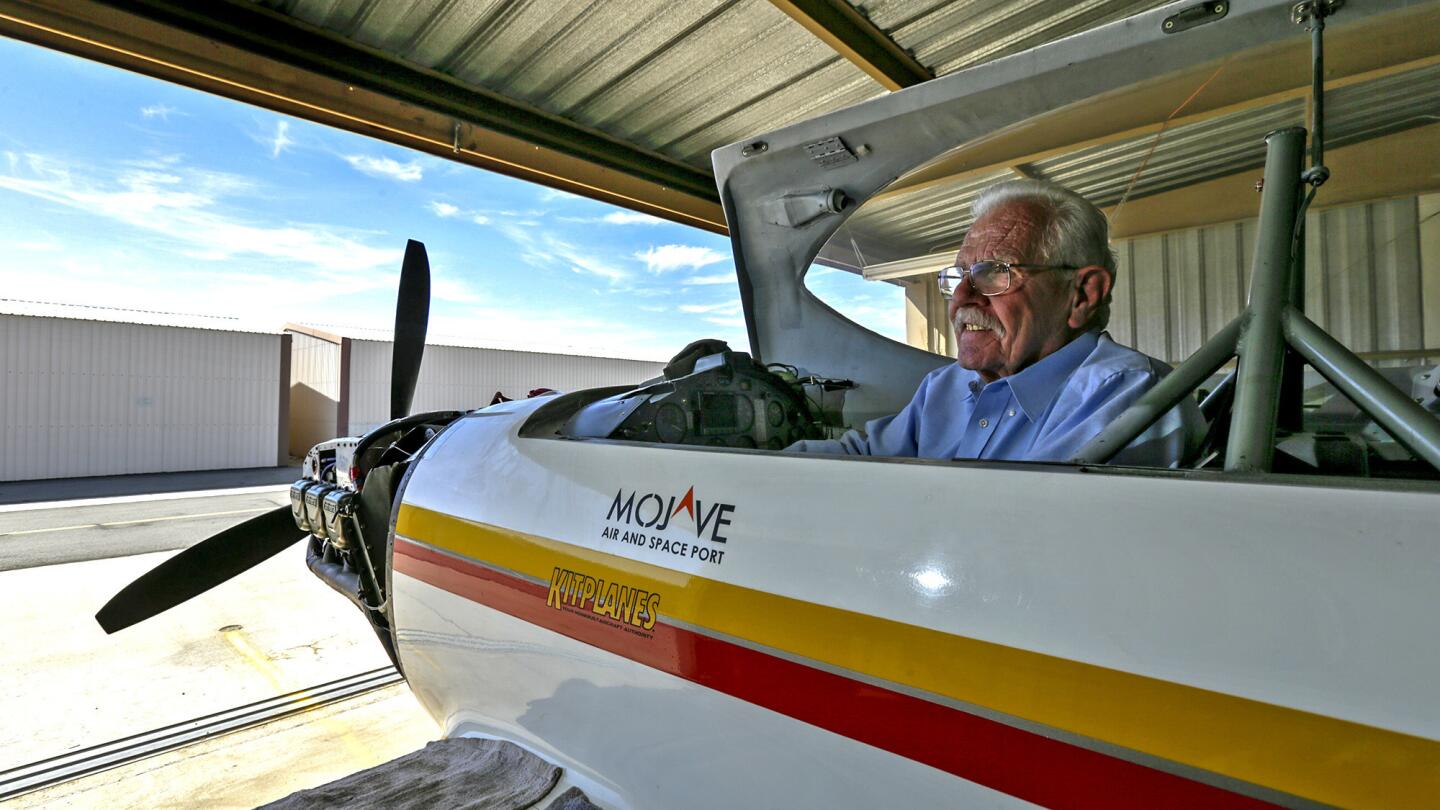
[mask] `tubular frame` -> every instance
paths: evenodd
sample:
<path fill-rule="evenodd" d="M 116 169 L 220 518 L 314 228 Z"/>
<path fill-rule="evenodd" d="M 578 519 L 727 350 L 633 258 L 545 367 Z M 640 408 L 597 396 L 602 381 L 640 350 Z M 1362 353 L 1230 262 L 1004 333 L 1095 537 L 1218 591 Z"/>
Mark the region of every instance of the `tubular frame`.
<path fill-rule="evenodd" d="M 1274 131 L 1266 137 L 1267 156 L 1246 323 L 1237 345 L 1237 387 L 1224 469 L 1237 472 L 1269 471 L 1272 463 L 1285 348 L 1281 330 L 1281 316 L 1291 296 L 1292 250 L 1305 131 L 1297 127 Z"/>

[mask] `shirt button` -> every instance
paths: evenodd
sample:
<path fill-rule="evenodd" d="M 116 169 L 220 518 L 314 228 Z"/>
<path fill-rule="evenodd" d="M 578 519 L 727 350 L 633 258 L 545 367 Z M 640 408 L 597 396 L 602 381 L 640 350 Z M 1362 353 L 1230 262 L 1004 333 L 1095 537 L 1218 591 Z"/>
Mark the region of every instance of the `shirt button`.
<path fill-rule="evenodd" d="M 1007 416 L 1012 417 L 1016 416 L 1016 411 L 1012 409 L 1011 409 L 1007 411 Z"/>
<path fill-rule="evenodd" d="M 984 418 L 981 418 L 978 423 L 981 428 L 984 428 L 988 426 L 988 420 Z"/>

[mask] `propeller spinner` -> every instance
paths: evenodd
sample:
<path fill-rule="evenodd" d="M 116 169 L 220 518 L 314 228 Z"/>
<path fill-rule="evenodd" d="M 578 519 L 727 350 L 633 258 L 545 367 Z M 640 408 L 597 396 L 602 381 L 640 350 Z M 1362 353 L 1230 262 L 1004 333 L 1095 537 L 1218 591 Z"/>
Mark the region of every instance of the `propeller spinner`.
<path fill-rule="evenodd" d="M 145 620 L 214 588 L 284 550 L 305 536 L 296 526 L 289 506 L 283 506 L 235 525 L 177 554 L 130 583 L 107 602 L 95 615 L 98 622 L 108 635 Z M 408 240 L 399 283 L 392 361 L 391 419 L 400 418 L 409 414 L 419 373 L 427 328 L 430 283 L 428 259 L 423 243 Z"/>

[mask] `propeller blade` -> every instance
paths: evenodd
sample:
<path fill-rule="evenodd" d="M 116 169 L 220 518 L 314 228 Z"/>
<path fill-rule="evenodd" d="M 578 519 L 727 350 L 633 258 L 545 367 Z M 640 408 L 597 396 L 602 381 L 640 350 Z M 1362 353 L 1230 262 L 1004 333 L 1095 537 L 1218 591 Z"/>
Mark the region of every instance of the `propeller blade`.
<path fill-rule="evenodd" d="M 96 619 L 106 633 L 110 634 L 149 618 L 190 599 L 238 575 L 275 555 L 305 536 L 296 526 L 289 506 L 283 506 L 233 526 L 181 552 L 135 580 L 110 599 L 96 614 Z"/>
<path fill-rule="evenodd" d="M 391 420 L 401 418 L 409 414 L 420 369 L 425 343 L 429 309 L 430 281 L 428 258 L 424 245 L 416 240 L 408 240 L 403 263 L 397 302 L 392 359 Z"/>

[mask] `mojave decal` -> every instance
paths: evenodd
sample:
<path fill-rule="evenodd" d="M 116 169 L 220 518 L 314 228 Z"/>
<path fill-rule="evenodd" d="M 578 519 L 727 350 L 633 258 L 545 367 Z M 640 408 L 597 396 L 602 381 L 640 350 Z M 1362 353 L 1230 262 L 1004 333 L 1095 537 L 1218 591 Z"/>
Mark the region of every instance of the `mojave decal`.
<path fill-rule="evenodd" d="M 697 499 L 693 485 L 681 496 L 619 488 L 606 514 L 601 539 L 629 545 L 674 558 L 693 559 L 717 565 L 722 565 L 736 508 L 734 504 Z"/>

